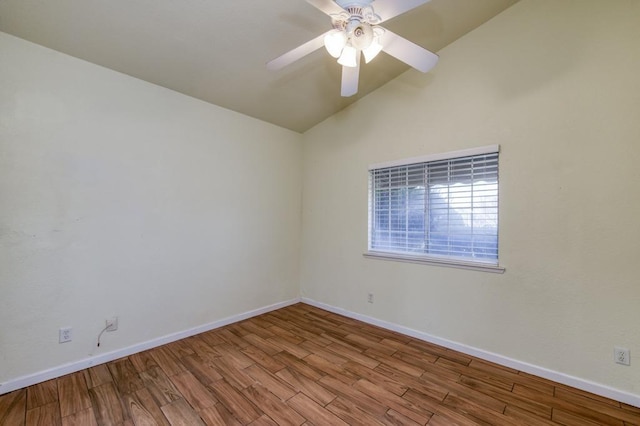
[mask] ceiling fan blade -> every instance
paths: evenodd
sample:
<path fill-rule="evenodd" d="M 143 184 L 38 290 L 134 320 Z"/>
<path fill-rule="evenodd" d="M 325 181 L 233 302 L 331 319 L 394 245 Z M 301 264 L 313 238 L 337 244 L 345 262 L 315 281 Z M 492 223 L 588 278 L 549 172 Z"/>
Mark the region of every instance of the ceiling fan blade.
<path fill-rule="evenodd" d="M 332 0 L 306 0 L 307 2 L 326 14 L 328 15 L 339 14 L 345 11 L 341 7 Z"/>
<path fill-rule="evenodd" d="M 373 5 L 376 14 L 378 14 L 381 18 L 381 23 L 402 14 L 410 10 L 429 2 L 431 0 L 376 0 Z"/>
<path fill-rule="evenodd" d="M 386 29 L 380 41 L 383 47 L 383 51 L 401 61 L 422 72 L 427 72 L 435 66 L 438 61 L 439 57 L 435 54 Z"/>
<path fill-rule="evenodd" d="M 296 61 L 320 48 L 324 46 L 324 37 L 329 31 L 313 39 L 274 59 L 267 63 L 267 69 L 274 71 L 278 70 Z"/>
<path fill-rule="evenodd" d="M 360 51 L 358 54 L 356 61 L 357 67 L 350 67 L 342 66 L 342 75 L 341 96 L 345 97 L 349 97 L 355 95 L 358 91 L 359 78 L 360 62 Z"/>

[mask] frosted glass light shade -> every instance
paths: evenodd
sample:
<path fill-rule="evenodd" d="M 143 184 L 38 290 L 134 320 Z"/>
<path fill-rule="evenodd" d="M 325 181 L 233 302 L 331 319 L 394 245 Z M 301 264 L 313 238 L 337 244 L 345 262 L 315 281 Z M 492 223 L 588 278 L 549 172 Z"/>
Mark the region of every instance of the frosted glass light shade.
<path fill-rule="evenodd" d="M 383 46 L 379 43 L 377 39 L 374 39 L 373 41 L 367 48 L 363 49 L 363 54 L 365 58 L 365 62 L 368 63 L 376 57 L 380 52 L 383 48 Z"/>
<path fill-rule="evenodd" d="M 339 59 L 338 58 L 338 63 L 344 66 L 349 67 L 357 67 L 357 55 L 359 52 L 357 49 L 351 46 L 345 46 Z"/>
<path fill-rule="evenodd" d="M 340 57 L 345 46 L 346 46 L 347 40 L 346 34 L 343 31 L 335 29 L 327 34 L 324 38 L 324 44 L 329 54 L 335 58 L 339 58 Z"/>
<path fill-rule="evenodd" d="M 367 48 L 372 42 L 374 38 L 374 32 L 372 27 L 368 23 L 362 22 L 356 27 L 352 31 L 350 39 L 353 46 L 356 48 L 361 50 Z"/>

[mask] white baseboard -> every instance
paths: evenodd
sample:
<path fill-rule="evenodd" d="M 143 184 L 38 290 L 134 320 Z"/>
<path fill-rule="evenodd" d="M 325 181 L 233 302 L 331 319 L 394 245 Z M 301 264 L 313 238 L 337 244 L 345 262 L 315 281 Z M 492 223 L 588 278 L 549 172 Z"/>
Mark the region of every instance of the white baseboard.
<path fill-rule="evenodd" d="M 300 302 L 300 297 L 287 301 L 281 302 L 229 317 L 186 330 L 167 335 L 121 349 L 98 355 L 89 357 L 35 373 L 13 379 L 0 384 L 0 395 L 19 389 L 72 373 L 97 365 L 108 362 L 172 342 L 250 318 Z"/>
<path fill-rule="evenodd" d="M 640 396 L 623 391 L 601 384 L 562 373 L 510 358 L 497 354 L 438 337 L 406 327 L 332 306 L 303 297 L 302 302 L 322 309 L 412 337 L 441 346 L 488 361 L 540 377 L 559 383 L 628 404 L 640 408 Z"/>

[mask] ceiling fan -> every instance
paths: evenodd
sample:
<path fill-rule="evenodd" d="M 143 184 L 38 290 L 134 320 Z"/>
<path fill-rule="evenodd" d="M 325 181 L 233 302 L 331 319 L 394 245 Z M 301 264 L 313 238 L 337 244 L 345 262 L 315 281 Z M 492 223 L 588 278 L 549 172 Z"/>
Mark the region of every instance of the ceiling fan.
<path fill-rule="evenodd" d="M 346 97 L 355 95 L 358 90 L 360 59 L 362 55 L 368 64 L 379 52 L 383 51 L 416 69 L 425 73 L 435 66 L 439 58 L 433 53 L 382 27 L 379 24 L 426 3 L 431 0 L 305 0 L 331 17 L 333 29 L 328 31 L 267 63 L 267 69 L 278 70 L 325 46 L 330 55 L 338 59 L 338 63 L 342 66 L 341 96 Z"/>

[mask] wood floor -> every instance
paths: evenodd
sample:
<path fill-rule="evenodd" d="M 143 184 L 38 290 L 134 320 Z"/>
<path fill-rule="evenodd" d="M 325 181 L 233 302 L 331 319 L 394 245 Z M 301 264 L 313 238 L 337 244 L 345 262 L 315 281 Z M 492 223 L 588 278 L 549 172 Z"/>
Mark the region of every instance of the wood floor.
<path fill-rule="evenodd" d="M 299 304 L 125 358 L 0 396 L 0 425 L 356 425 L 513 425 L 640 425 L 640 409 L 490 363 L 303 304 Z"/>

